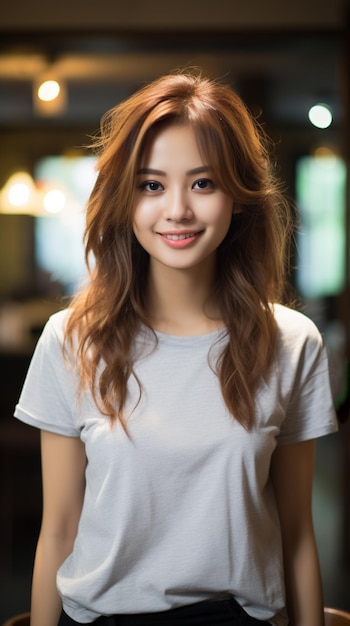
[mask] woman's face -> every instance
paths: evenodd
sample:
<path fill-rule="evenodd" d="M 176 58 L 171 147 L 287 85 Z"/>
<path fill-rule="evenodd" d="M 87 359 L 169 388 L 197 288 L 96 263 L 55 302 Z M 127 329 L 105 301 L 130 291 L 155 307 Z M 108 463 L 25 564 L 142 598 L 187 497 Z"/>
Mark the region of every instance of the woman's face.
<path fill-rule="evenodd" d="M 155 271 L 159 264 L 180 270 L 189 269 L 200 264 L 215 264 L 216 250 L 227 234 L 231 222 L 233 209 L 233 200 L 217 187 L 208 163 L 204 161 L 198 149 L 195 134 L 190 125 L 170 125 L 159 131 L 145 151 L 137 173 L 133 226 L 135 235 L 140 244 L 150 256 L 151 270 Z"/>

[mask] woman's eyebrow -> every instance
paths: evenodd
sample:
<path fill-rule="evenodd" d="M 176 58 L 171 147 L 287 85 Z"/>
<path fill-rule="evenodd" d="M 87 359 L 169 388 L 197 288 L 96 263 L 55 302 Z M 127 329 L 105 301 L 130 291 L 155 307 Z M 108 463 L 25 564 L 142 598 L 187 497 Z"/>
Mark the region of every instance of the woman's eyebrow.
<path fill-rule="evenodd" d="M 147 174 L 163 176 L 166 176 L 166 172 L 159 170 L 151 168 L 141 168 L 137 171 L 137 175 Z"/>
<path fill-rule="evenodd" d="M 203 165 L 203 166 L 198 167 L 190 170 L 186 172 L 186 175 L 195 175 L 199 174 L 208 173 L 210 170 L 209 166 L 207 166 Z"/>
<path fill-rule="evenodd" d="M 137 175 L 145 175 L 143 174 L 152 175 L 164 176 L 168 175 L 164 171 L 152 168 L 150 168 L 144 167 L 146 168 L 141 168 L 137 171 Z M 191 169 L 186 172 L 186 175 L 195 175 L 199 174 L 208 173 L 210 169 L 209 166 L 199 166 L 199 167 Z"/>

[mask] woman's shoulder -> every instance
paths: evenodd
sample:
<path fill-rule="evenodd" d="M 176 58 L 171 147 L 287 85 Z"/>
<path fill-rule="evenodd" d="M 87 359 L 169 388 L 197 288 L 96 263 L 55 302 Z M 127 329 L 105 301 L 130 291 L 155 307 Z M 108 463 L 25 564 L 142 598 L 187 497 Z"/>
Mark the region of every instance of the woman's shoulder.
<path fill-rule="evenodd" d="M 272 309 L 277 325 L 279 335 L 283 342 L 291 342 L 299 344 L 308 341 L 319 345 L 323 343 L 323 339 L 319 330 L 315 323 L 305 314 L 299 311 L 280 304 L 273 304 Z"/>
<path fill-rule="evenodd" d="M 42 342 L 46 342 L 51 341 L 55 339 L 59 341 L 59 343 L 63 343 L 64 340 L 66 324 L 70 314 L 70 310 L 66 308 L 54 313 L 50 316 L 45 325 L 40 339 Z"/>

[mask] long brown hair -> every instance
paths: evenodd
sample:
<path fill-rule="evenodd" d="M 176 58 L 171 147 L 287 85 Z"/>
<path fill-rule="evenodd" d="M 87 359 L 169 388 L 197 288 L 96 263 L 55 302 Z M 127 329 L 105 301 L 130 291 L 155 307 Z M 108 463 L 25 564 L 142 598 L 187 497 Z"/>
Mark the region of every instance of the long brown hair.
<path fill-rule="evenodd" d="M 100 135 L 96 146 L 99 150 L 98 177 L 87 206 L 85 238 L 86 259 L 89 270 L 89 284 L 74 297 L 66 329 L 66 343 L 77 346 L 81 384 L 89 387 L 100 410 L 114 420 L 119 418 L 125 427 L 123 412 L 127 395 L 128 378 L 133 374 L 132 346 L 141 324 L 149 325 L 144 298 L 148 269 L 148 255 L 137 242 L 132 227 L 136 174 L 149 134 L 161 123 L 190 123 L 194 129 L 199 147 L 210 166 L 216 184 L 233 199 L 239 211 L 233 217 L 229 232 L 217 251 L 217 267 L 215 291 L 228 332 L 229 340 L 217 364 L 217 370 L 224 399 L 232 415 L 248 430 L 254 422 L 254 395 L 262 378 L 267 378 L 274 354 L 276 327 L 270 304 L 281 300 L 284 283 L 287 240 L 290 226 L 288 206 L 273 175 L 264 135 L 240 98 L 229 85 L 190 74 L 178 73 L 163 77 L 146 86 L 110 111 L 102 118 Z"/>

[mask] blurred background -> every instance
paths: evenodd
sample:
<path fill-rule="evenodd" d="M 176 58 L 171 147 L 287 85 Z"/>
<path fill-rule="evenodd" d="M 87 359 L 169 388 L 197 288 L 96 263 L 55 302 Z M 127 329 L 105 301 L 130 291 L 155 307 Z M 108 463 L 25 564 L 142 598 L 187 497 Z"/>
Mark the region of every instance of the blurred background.
<path fill-rule="evenodd" d="M 296 203 L 297 230 L 291 280 L 302 309 L 319 325 L 327 343 L 334 396 L 340 424 L 339 433 L 322 439 L 318 446 L 314 495 L 314 517 L 320 554 L 326 604 L 350 610 L 350 500 L 349 365 L 350 347 L 349 290 L 349 177 L 350 9 L 347 0 L 215 0 L 177 0 L 171 3 L 158 0 L 111 0 L 47 3 L 42 0 L 12 0 L 0 6 L 0 458 L 0 622 L 14 613 L 29 610 L 32 561 L 40 523 L 41 495 L 39 441 L 35 431 L 11 418 L 33 349 L 48 315 L 62 307 L 62 297 L 70 296 L 84 276 L 82 238 L 84 206 L 94 181 L 94 156 L 87 149 L 91 135 L 97 132 L 102 114 L 151 79 L 174 69 L 197 66 L 210 76 L 223 78 L 237 89 L 275 144 L 275 157 L 289 198 Z"/>

